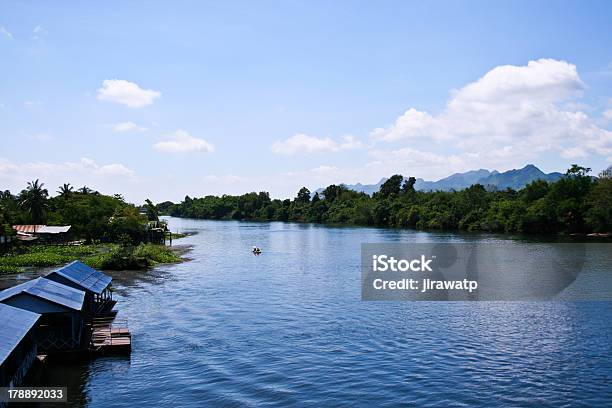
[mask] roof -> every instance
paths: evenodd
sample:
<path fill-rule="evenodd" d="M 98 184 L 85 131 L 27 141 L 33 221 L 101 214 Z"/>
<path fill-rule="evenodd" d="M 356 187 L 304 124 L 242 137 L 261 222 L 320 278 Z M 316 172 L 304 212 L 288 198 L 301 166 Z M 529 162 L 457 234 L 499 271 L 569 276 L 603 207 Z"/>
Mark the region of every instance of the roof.
<path fill-rule="evenodd" d="M 0 303 L 0 320 L 2 327 L 0 331 L 0 364 L 2 364 L 23 338 L 35 324 L 40 317 L 39 314 L 24 310 Z"/>
<path fill-rule="evenodd" d="M 54 273 L 63 277 L 78 285 L 82 288 L 88 290 L 97 294 L 101 294 L 108 286 L 113 281 L 111 277 L 76 260 L 68 264 L 63 267 L 49 273 L 47 276 Z"/>
<path fill-rule="evenodd" d="M 0 302 L 19 294 L 24 293 L 41 298 L 50 302 L 75 310 L 80 311 L 83 305 L 85 292 L 53 281 L 48 279 L 41 278 L 37 278 L 6 289 L 0 292 Z"/>
<path fill-rule="evenodd" d="M 58 226 L 36 225 L 15 225 L 11 226 L 18 232 L 31 233 L 44 233 L 53 234 L 64 233 L 69 231 L 71 227 L 70 225 L 66 226 Z"/>

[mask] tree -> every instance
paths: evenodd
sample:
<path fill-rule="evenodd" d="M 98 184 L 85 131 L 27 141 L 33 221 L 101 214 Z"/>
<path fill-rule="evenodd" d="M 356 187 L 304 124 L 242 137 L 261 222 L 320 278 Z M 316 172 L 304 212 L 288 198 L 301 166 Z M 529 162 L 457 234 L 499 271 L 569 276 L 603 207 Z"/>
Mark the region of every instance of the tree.
<path fill-rule="evenodd" d="M 64 198 L 68 198 L 72 193 L 73 191 L 73 187 L 69 184 L 71 183 L 65 183 L 61 186 L 60 186 L 58 191 L 57 192 L 60 196 Z"/>
<path fill-rule="evenodd" d="M 379 195 L 384 198 L 391 196 L 393 194 L 397 195 L 400 193 L 402 181 L 403 181 L 403 176 L 397 174 L 392 176 L 381 185 L 379 191 Z"/>
<path fill-rule="evenodd" d="M 413 192 L 415 191 L 414 186 L 416 182 L 416 178 L 414 177 L 409 177 L 409 178 L 405 180 L 403 185 L 402 188 L 402 192 L 406 193 Z"/>
<path fill-rule="evenodd" d="M 20 205 L 29 213 L 31 221 L 35 224 L 42 224 L 44 217 L 44 213 L 47 206 L 47 201 L 48 193 L 47 189 L 44 189 L 44 183 L 40 183 L 37 178 L 34 182 L 28 182 L 27 188 L 20 193 Z"/>
<path fill-rule="evenodd" d="M 600 177 L 590 192 L 587 201 L 590 207 L 585 218 L 592 230 L 599 232 L 612 232 L 612 177 Z"/>
<path fill-rule="evenodd" d="M 84 195 L 87 195 L 92 193 L 94 191 L 86 186 L 84 186 L 78 190 L 78 192 Z"/>
<path fill-rule="evenodd" d="M 305 204 L 310 202 L 310 194 L 311 194 L 309 189 L 305 187 L 302 187 L 299 191 L 298 193 L 295 201 L 299 203 L 303 203 Z"/>
<path fill-rule="evenodd" d="M 151 221 L 158 221 L 159 219 L 159 212 L 157 208 L 150 199 L 146 199 L 145 204 L 145 208 L 147 215 L 148 220 Z"/>
<path fill-rule="evenodd" d="M 602 179 L 608 179 L 612 178 L 612 165 L 610 166 L 604 170 L 599 173 L 599 178 Z"/>
<path fill-rule="evenodd" d="M 340 186 L 339 186 L 332 184 L 325 188 L 323 192 L 324 199 L 327 201 L 332 202 L 338 197 L 340 189 Z"/>
<path fill-rule="evenodd" d="M 572 167 L 566 171 L 566 176 L 575 177 L 575 176 L 580 177 L 587 177 L 589 172 L 593 169 L 589 168 L 587 168 L 580 166 L 576 164 L 572 164 Z"/>

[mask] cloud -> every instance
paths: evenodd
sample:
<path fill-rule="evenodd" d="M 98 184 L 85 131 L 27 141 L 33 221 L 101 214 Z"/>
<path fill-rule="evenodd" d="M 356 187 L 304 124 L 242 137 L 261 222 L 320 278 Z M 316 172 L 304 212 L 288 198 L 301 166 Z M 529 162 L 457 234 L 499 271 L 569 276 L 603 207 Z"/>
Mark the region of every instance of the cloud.
<path fill-rule="evenodd" d="M 579 105 L 571 102 L 580 97 L 585 86 L 578 74 L 576 66 L 567 62 L 550 59 L 541 59 L 522 66 L 505 65 L 496 67 L 474 82 L 452 92 L 444 109 L 436 115 L 410 108 L 388 127 L 374 129 L 370 135 L 377 142 L 393 142 L 406 141 L 429 150 L 451 150 L 464 158 L 498 167 L 535 159 L 544 154 L 558 154 L 564 157 L 579 154 L 612 155 L 612 132 L 598 126 L 596 120 L 578 109 Z"/>
<path fill-rule="evenodd" d="M 132 122 L 128 121 L 129 122 L 121 122 L 114 125 L 113 126 L 113 130 L 116 132 L 143 132 L 149 130 L 145 127 L 143 127 L 136 124 Z"/>
<path fill-rule="evenodd" d="M 40 25 L 38 25 L 33 29 L 32 34 L 32 40 L 38 40 L 42 38 L 43 37 L 47 36 L 48 33 L 49 32 Z"/>
<path fill-rule="evenodd" d="M 8 31 L 4 26 L 0 26 L 0 34 L 3 35 L 8 38 L 12 40 L 14 38 L 11 32 Z"/>
<path fill-rule="evenodd" d="M 612 109 L 606 109 L 602 114 L 603 118 L 607 121 L 612 121 Z"/>
<path fill-rule="evenodd" d="M 155 99 L 161 97 L 161 93 L 150 89 L 144 89 L 135 83 L 124 80 L 112 79 L 103 80 L 102 87 L 98 89 L 97 99 L 107 101 L 118 103 L 133 108 L 139 108 L 153 104 Z"/>
<path fill-rule="evenodd" d="M 40 161 L 34 162 L 17 163 L 12 161 L 0 158 L 0 184 L 4 188 L 8 188 L 15 193 L 23 189 L 28 181 L 39 179 L 44 182 L 51 193 L 55 191 L 55 187 L 67 182 L 75 186 L 87 185 L 96 189 L 101 188 L 110 194 L 127 189 L 127 184 L 118 188 L 118 183 L 129 183 L 135 181 L 135 175 L 134 171 L 120 163 L 100 164 L 90 158 L 82 158 L 78 161 L 58 163 Z"/>
<path fill-rule="evenodd" d="M 362 147 L 362 143 L 357 140 L 351 135 L 347 135 L 343 136 L 341 142 L 337 142 L 329 138 L 319 138 L 303 134 L 297 134 L 285 140 L 275 142 L 271 147 L 272 152 L 276 154 L 292 155 L 298 153 L 314 153 L 335 152 L 360 148 Z"/>
<path fill-rule="evenodd" d="M 161 141 L 152 146 L 157 150 L 169 153 L 180 153 L 199 152 L 208 153 L 214 151 L 214 146 L 210 143 L 203 139 L 201 139 L 191 136 L 187 131 L 180 129 L 175 131 L 170 140 Z"/>

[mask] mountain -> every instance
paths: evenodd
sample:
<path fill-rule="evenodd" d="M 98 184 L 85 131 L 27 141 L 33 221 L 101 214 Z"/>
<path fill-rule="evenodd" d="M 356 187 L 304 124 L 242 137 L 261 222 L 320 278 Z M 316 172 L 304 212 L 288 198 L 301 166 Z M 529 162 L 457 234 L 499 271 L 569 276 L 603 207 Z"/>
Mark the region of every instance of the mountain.
<path fill-rule="evenodd" d="M 504 172 L 491 171 L 484 169 L 474 170 L 463 173 L 456 173 L 437 181 L 426 181 L 420 178 L 416 179 L 415 189 L 422 191 L 434 191 L 438 190 L 447 191 L 464 189 L 474 184 L 481 184 L 490 189 L 495 188 L 501 190 L 508 188 L 517 190 L 536 180 L 544 180 L 550 182 L 554 182 L 562 177 L 562 173 L 556 172 L 546 174 L 533 164 L 530 164 L 520 169 L 515 169 Z M 377 184 L 363 184 L 359 183 L 352 185 L 345 185 L 348 189 L 369 194 L 379 191 L 380 186 L 388 179 L 383 177 Z M 321 193 L 325 188 L 320 188 L 315 191 Z"/>
<path fill-rule="evenodd" d="M 452 189 L 457 190 L 463 189 L 479 182 L 479 181 L 492 175 L 493 173 L 484 169 L 478 169 L 480 170 L 475 170 L 464 173 L 456 173 L 450 176 L 435 182 L 431 181 L 426 181 L 418 178 L 415 184 L 415 189 L 424 191 L 439 190 L 447 191 Z"/>
<path fill-rule="evenodd" d="M 534 165 L 530 164 L 523 168 L 511 170 L 501 173 L 493 172 L 487 177 L 482 178 L 478 182 L 485 186 L 494 186 L 498 189 L 502 189 L 511 188 L 517 190 L 535 180 L 544 180 L 550 182 L 558 181 L 563 175 L 562 173 L 556 172 L 546 174 Z"/>
<path fill-rule="evenodd" d="M 388 178 L 382 178 L 378 183 L 374 184 L 364 184 L 358 183 L 353 185 L 347 184 L 341 184 L 350 190 L 358 192 L 362 192 L 371 195 L 374 193 L 379 191 L 380 187 Z M 320 188 L 314 191 L 321 194 L 325 188 Z"/>

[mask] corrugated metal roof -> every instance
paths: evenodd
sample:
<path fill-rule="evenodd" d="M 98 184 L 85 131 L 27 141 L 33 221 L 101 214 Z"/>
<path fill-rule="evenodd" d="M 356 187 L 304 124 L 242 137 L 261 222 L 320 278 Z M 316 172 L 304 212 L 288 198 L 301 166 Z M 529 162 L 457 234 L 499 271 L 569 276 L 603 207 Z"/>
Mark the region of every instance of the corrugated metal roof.
<path fill-rule="evenodd" d="M 48 279 L 38 278 L 6 289 L 0 292 L 0 302 L 21 293 L 26 293 L 66 307 L 75 310 L 80 311 L 83 305 L 85 292 L 53 281 Z"/>
<path fill-rule="evenodd" d="M 24 310 L 0 303 L 0 327 L 3 327 L 0 331 L 0 364 L 2 364 L 23 338 L 34 325 L 41 316 L 35 313 Z"/>
<path fill-rule="evenodd" d="M 108 286 L 113 281 L 111 277 L 76 260 L 68 264 L 63 267 L 49 273 L 47 276 L 55 273 L 73 282 L 83 288 L 100 295 Z"/>
<path fill-rule="evenodd" d="M 47 233 L 51 234 L 64 233 L 69 231 L 71 227 L 70 225 L 66 226 L 58 226 L 36 225 L 13 225 L 12 228 L 19 232 L 32 233 Z"/>

